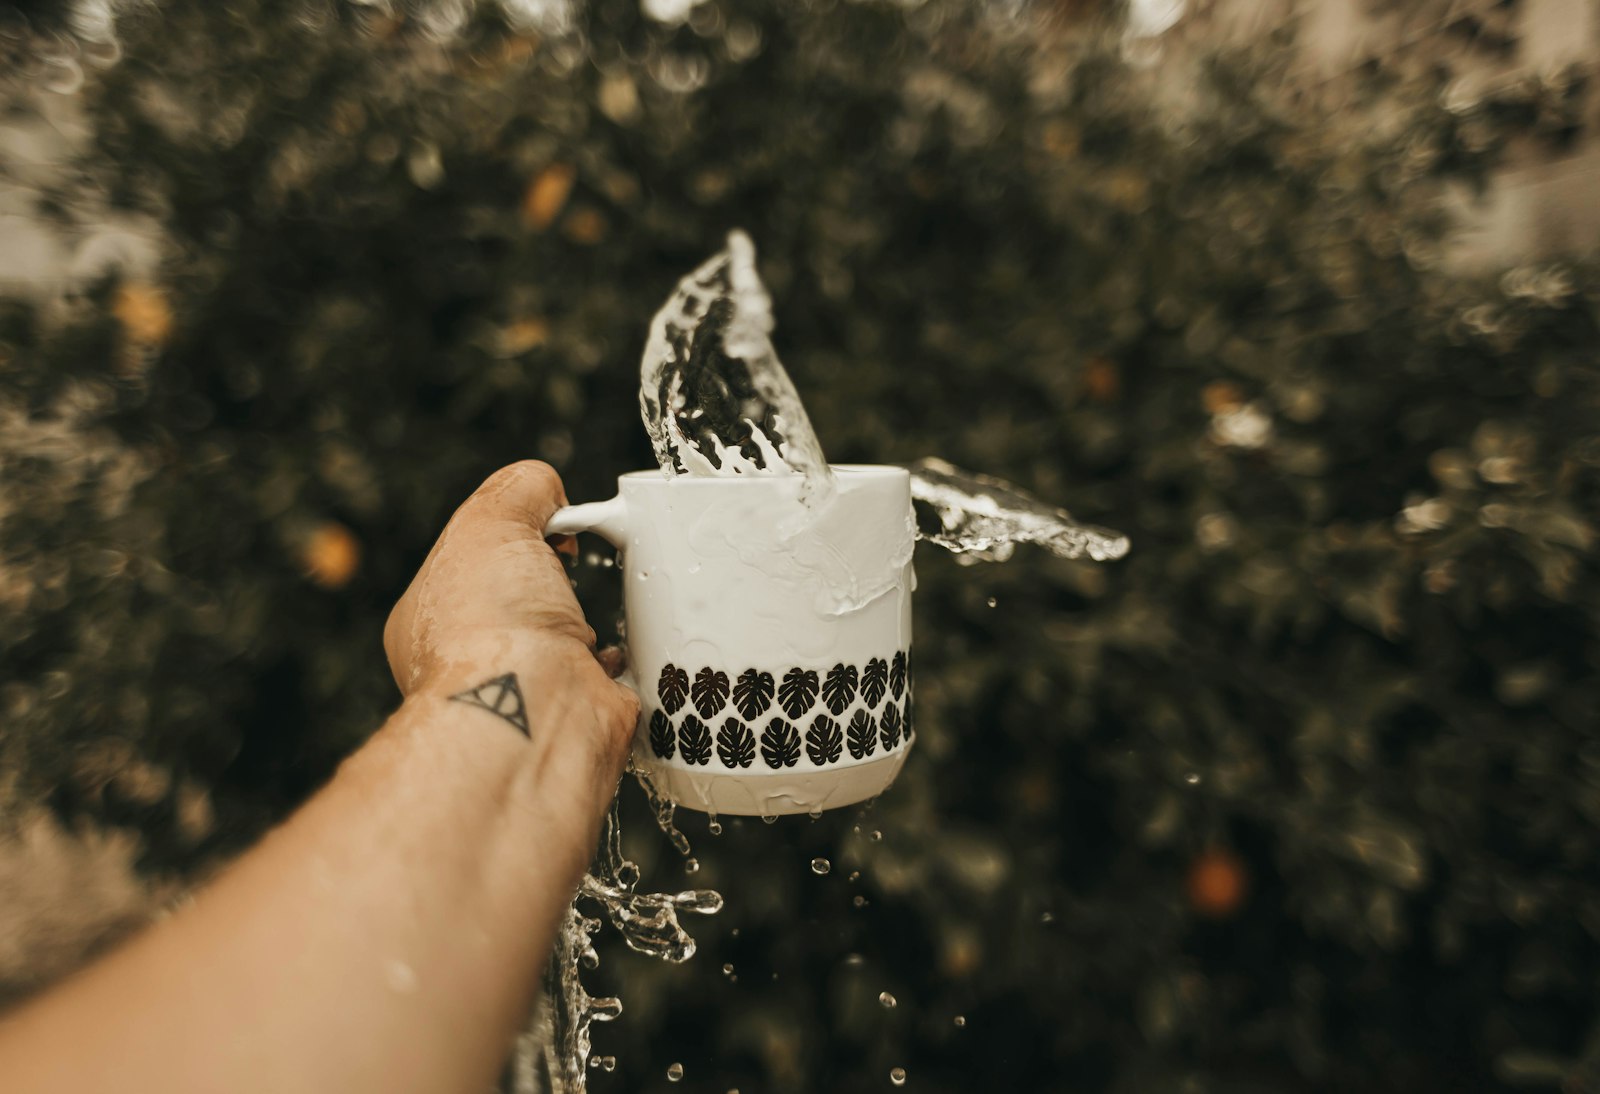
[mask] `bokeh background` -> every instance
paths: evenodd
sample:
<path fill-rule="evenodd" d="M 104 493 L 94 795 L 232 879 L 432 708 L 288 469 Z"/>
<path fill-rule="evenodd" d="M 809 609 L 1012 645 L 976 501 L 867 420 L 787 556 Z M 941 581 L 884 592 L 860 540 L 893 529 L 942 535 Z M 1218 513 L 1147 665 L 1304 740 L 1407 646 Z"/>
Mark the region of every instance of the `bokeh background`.
<path fill-rule="evenodd" d="M 753 234 L 776 303 L 777 343 L 834 461 L 946 460 L 1006 477 L 1134 538 L 1131 557 L 1104 568 L 1033 553 L 978 568 L 922 547 L 916 625 L 919 744 L 898 784 L 871 808 L 767 825 L 683 817 L 704 884 L 728 898 L 686 966 L 655 964 L 604 935 L 590 990 L 619 990 L 626 1013 L 597 1032 L 593 1091 L 878 1092 L 902 1066 L 908 1091 L 1600 1091 L 1600 688 L 1594 512 L 1600 499 L 1600 268 L 1585 260 L 1586 149 L 1595 25 L 1540 22 L 1535 2 L 1258 5 L 1255 21 L 1221 20 L 1217 4 L 614 0 L 376 3 L 329 0 L 153 0 L 0 7 L 0 998 L 22 999 L 143 921 L 301 802 L 397 701 L 380 650 L 383 619 L 455 504 L 496 466 L 532 455 L 558 466 L 574 499 L 608 497 L 616 474 L 649 464 L 634 388 L 648 319 L 675 282 L 739 226 Z M 692 883 L 625 786 L 628 846 L 661 888 Z M 596 554 L 574 572 L 597 628 L 615 627 L 615 578 Z M 1549 41 L 1579 43 L 1571 64 L 1520 65 L 1519 18 Z"/>

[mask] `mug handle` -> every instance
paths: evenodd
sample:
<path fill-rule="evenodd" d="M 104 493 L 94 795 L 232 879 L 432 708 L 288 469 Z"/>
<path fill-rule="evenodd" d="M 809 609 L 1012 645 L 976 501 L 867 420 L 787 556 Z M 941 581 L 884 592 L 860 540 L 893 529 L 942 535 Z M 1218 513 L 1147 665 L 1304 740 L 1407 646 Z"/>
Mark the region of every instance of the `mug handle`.
<path fill-rule="evenodd" d="M 620 551 L 624 546 L 627 538 L 626 504 L 621 494 L 607 501 L 574 505 L 557 510 L 548 521 L 544 531 L 545 536 L 575 535 L 581 532 L 592 532 L 599 535 Z M 630 663 L 617 678 L 620 682 L 638 692 L 638 686 Z"/>
<path fill-rule="evenodd" d="M 627 514 L 625 501 L 620 494 L 610 500 L 569 506 L 555 511 L 544 529 L 545 536 L 572 535 L 585 531 L 597 533 L 614 547 L 623 548 L 627 538 Z"/>

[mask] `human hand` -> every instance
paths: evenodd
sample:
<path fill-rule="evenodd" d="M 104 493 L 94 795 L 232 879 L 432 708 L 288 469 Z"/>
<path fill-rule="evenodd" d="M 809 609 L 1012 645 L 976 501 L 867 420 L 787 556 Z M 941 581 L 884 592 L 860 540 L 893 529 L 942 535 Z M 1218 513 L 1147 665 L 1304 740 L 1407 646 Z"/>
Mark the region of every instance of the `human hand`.
<path fill-rule="evenodd" d="M 453 700 L 487 709 L 543 745 L 554 736 L 592 743 L 599 771 L 615 782 L 626 756 L 640 706 L 633 692 L 612 678 L 618 663 L 596 657 L 594 632 L 585 621 L 557 553 L 542 537 L 546 522 L 567 501 L 558 475 L 545 463 L 525 460 L 496 472 L 457 510 L 388 619 L 383 639 L 391 670 L 407 702 Z"/>

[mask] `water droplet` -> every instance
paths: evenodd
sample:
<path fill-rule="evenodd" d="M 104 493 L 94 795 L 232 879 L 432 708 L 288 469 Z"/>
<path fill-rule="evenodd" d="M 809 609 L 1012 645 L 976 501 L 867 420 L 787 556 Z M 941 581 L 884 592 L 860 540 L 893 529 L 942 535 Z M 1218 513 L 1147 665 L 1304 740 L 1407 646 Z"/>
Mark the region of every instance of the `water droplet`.
<path fill-rule="evenodd" d="M 385 971 L 385 979 L 390 990 L 400 994 L 411 994 L 417 990 L 417 977 L 411 966 L 400 960 L 391 960 L 387 965 Z"/>
<path fill-rule="evenodd" d="M 696 858 L 691 857 L 685 860 L 684 867 L 686 873 L 691 875 L 697 873 L 700 868 L 700 864 Z"/>
<path fill-rule="evenodd" d="M 1197 772 L 1190 772 L 1185 777 L 1185 782 L 1190 785 L 1198 785 L 1202 780 L 1202 776 Z"/>
<path fill-rule="evenodd" d="M 852 871 L 848 876 L 848 881 L 853 882 L 857 881 L 860 877 L 860 871 Z"/>
<path fill-rule="evenodd" d="M 886 1009 L 894 1009 L 897 1005 L 897 999 L 890 993 L 886 991 L 880 993 L 878 999 L 881 1005 Z"/>
<path fill-rule="evenodd" d="M 828 859 L 821 857 L 817 857 L 812 860 L 810 865 L 813 873 L 820 876 L 828 874 L 831 869 L 831 864 Z"/>
<path fill-rule="evenodd" d="M 763 815 L 762 818 L 763 823 L 770 825 L 775 823 L 777 819 L 775 815 Z"/>
<path fill-rule="evenodd" d="M 897 1086 L 903 1086 L 906 1081 L 906 1073 L 904 1068 L 896 1067 L 890 1070 L 890 1080 L 893 1085 Z"/>
<path fill-rule="evenodd" d="M 730 931 L 731 937 L 735 938 L 739 937 L 740 933 L 740 929 L 736 927 Z"/>
<path fill-rule="evenodd" d="M 1040 923 L 1047 924 L 1053 923 L 1055 918 L 1052 912 L 1047 911 L 1040 914 Z"/>
<path fill-rule="evenodd" d="M 708 824 L 708 830 L 711 835 L 716 836 L 720 836 L 723 832 L 723 826 L 720 821 L 713 817 Z"/>
<path fill-rule="evenodd" d="M 599 960 L 598 955 L 592 947 L 585 950 L 580 956 L 580 962 L 585 969 L 593 970 L 599 966 Z"/>
<path fill-rule="evenodd" d="M 823 811 L 819 808 L 815 808 L 808 811 L 808 816 L 812 821 L 816 821 L 821 818 Z"/>
<path fill-rule="evenodd" d="M 961 1015 L 954 1016 L 954 1025 L 959 1028 L 965 1028 L 967 1021 L 965 1016 Z"/>
<path fill-rule="evenodd" d="M 861 967 L 864 963 L 864 957 L 858 953 L 849 953 L 844 959 L 844 964 L 848 967 Z"/>
<path fill-rule="evenodd" d="M 986 601 L 987 607 L 992 609 L 997 607 L 998 602 L 996 597 L 990 596 Z"/>
<path fill-rule="evenodd" d="M 868 837 L 871 842 L 878 842 L 882 840 L 882 832 L 879 830 L 873 830 Z"/>
<path fill-rule="evenodd" d="M 614 1056 L 606 1056 L 601 1058 L 601 1064 L 602 1070 L 609 1073 L 615 1071 L 617 1061 Z"/>
<path fill-rule="evenodd" d="M 732 977 L 735 969 L 734 965 L 730 963 L 725 963 L 722 967 L 722 971 L 725 976 Z"/>
<path fill-rule="evenodd" d="M 598 1070 L 601 1063 L 601 1058 L 597 1056 L 592 1056 L 588 1062 L 588 1068 Z"/>
<path fill-rule="evenodd" d="M 666 1073 L 668 1081 L 675 1083 L 680 1081 L 683 1076 L 683 1067 L 681 1063 L 675 1062 L 669 1066 Z"/>
<path fill-rule="evenodd" d="M 857 908 L 861 908 L 866 906 L 868 902 L 864 896 L 858 894 L 853 899 L 853 905 Z"/>

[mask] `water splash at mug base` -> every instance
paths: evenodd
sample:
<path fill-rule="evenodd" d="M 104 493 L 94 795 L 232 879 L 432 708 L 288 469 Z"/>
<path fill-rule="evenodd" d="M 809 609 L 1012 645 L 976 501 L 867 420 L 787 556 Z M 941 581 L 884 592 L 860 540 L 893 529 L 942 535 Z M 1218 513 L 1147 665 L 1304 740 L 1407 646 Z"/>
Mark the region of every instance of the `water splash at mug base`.
<path fill-rule="evenodd" d="M 582 914 L 583 902 L 594 902 L 631 950 L 676 964 L 694 956 L 696 943 L 679 922 L 680 913 L 716 914 L 724 905 L 720 893 L 709 889 L 662 893 L 638 892 L 639 867 L 623 855 L 618 804 L 615 800 L 604 822 L 597 854 L 558 930 L 555 949 L 545 979 L 543 997 L 528 1030 L 518 1038 L 513 1070 L 516 1094 L 585 1094 L 591 1046 L 590 1029 L 593 1023 L 613 1020 L 623 1012 L 620 998 L 590 996 L 582 984 L 580 972 L 600 965 L 591 940 L 602 920 Z M 635 772 L 664 830 L 675 836 L 674 846 L 687 856 L 688 842 L 671 824 L 671 809 L 663 813 L 645 775 Z"/>

